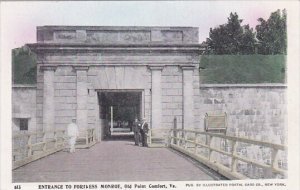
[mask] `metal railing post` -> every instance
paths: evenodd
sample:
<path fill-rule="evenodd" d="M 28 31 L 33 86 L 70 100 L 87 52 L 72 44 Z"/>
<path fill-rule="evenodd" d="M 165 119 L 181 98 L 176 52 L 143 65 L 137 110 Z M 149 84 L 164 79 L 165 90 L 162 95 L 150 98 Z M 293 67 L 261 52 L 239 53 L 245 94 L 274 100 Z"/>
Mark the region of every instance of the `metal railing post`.
<path fill-rule="evenodd" d="M 169 142 L 170 144 L 174 144 L 174 138 L 173 133 L 174 135 L 174 131 L 172 128 L 169 132 L 169 138 L 170 138 Z"/>
<path fill-rule="evenodd" d="M 28 157 L 32 155 L 32 145 L 31 147 L 32 142 L 31 144 L 32 135 L 29 135 L 27 143 L 28 147 L 28 151 L 27 155 Z"/>
<path fill-rule="evenodd" d="M 197 145 L 198 141 L 198 135 L 199 134 L 195 133 L 195 137 L 194 144 L 195 142 L 194 154 L 198 154 L 197 153 L 198 143 Z"/>
<path fill-rule="evenodd" d="M 183 132 L 184 142 L 184 149 L 187 149 L 187 143 L 188 145 L 187 138 L 187 132 L 185 131 Z"/>
<path fill-rule="evenodd" d="M 54 135 L 55 145 L 54 145 L 56 149 L 57 147 L 57 133 L 58 132 L 54 131 Z"/>
<path fill-rule="evenodd" d="M 152 143 L 152 127 L 149 131 L 149 145 L 153 144 Z"/>
<path fill-rule="evenodd" d="M 277 169 L 278 167 L 278 151 L 279 153 L 278 149 L 273 148 L 272 151 L 271 160 L 272 158 L 271 163 L 271 168 L 273 169 Z"/>
<path fill-rule="evenodd" d="M 43 152 L 47 151 L 46 150 L 46 132 L 43 132 Z"/>
<path fill-rule="evenodd" d="M 89 134 L 89 129 L 87 129 L 86 134 L 86 145 L 90 144 L 88 142 L 88 140 L 89 136 L 88 138 Z"/>
<path fill-rule="evenodd" d="M 173 120 L 173 130 L 174 128 L 173 132 L 173 136 L 176 138 L 177 138 L 177 120 L 176 115 Z M 175 139 L 173 137 L 173 143 L 176 144 L 177 144 L 177 139 Z"/>
<path fill-rule="evenodd" d="M 66 136 L 66 130 L 63 130 L 62 135 L 63 140 L 63 144 L 61 145 L 65 146 L 66 144 L 67 137 Z"/>
<path fill-rule="evenodd" d="M 95 129 L 92 129 L 92 141 L 94 144 L 95 138 Z"/>
<path fill-rule="evenodd" d="M 208 144 L 208 150 L 209 148 L 208 156 L 208 160 L 211 161 L 212 152 L 213 152 L 211 148 L 213 138 L 214 137 L 209 135 L 207 136 Z"/>

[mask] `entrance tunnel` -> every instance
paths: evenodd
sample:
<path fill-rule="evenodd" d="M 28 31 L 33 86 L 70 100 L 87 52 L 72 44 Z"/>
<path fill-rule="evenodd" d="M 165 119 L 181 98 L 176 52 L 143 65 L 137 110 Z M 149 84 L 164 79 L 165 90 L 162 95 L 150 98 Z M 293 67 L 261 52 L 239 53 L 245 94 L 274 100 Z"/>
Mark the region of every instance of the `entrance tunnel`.
<path fill-rule="evenodd" d="M 105 140 L 124 139 L 133 139 L 133 126 L 135 119 L 141 120 L 142 114 L 142 91 L 104 91 L 98 91 L 99 109 L 99 114 L 100 120 L 104 121 L 103 135 Z"/>

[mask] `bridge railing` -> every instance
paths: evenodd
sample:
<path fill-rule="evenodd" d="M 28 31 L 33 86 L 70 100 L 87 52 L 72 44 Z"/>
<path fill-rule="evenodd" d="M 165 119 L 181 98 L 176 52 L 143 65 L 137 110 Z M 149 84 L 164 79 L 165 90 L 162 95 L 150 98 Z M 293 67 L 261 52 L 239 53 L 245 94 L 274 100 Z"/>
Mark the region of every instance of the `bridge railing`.
<path fill-rule="evenodd" d="M 218 172 L 226 177 L 230 179 L 244 179 L 251 178 L 241 171 L 239 170 L 237 166 L 240 162 L 245 163 L 258 168 L 262 168 L 269 175 L 276 175 L 278 174 L 286 178 L 287 168 L 281 167 L 280 169 L 278 160 L 280 151 L 287 151 L 287 147 L 285 145 L 277 144 L 244 138 L 242 137 L 230 136 L 222 134 L 204 132 L 193 130 L 175 129 L 171 129 L 169 133 L 169 146 L 193 158 L 206 165 L 210 168 Z M 258 146 L 260 150 L 260 148 L 265 148 L 269 149 L 271 159 L 269 163 L 265 163 L 262 159 L 253 159 L 250 155 L 246 156 L 240 154 L 237 150 L 244 146 L 250 146 Z M 223 164 L 214 153 L 227 157 L 227 161 L 229 159 L 229 164 Z M 222 148 L 221 143 L 228 144 Z"/>
<path fill-rule="evenodd" d="M 148 139 L 148 146 L 151 147 L 166 147 L 168 145 L 168 141 L 169 137 L 168 136 L 170 129 L 164 128 L 150 128 L 148 134 L 147 133 Z"/>
<path fill-rule="evenodd" d="M 35 133 L 30 133 L 18 134 L 13 136 L 13 169 L 15 169 L 24 165 L 53 153 L 62 150 L 65 146 L 65 130 L 58 130 L 56 131 L 41 132 Z"/>
<path fill-rule="evenodd" d="M 96 135 L 95 128 L 90 128 L 85 131 L 84 136 L 78 137 L 76 145 L 76 148 L 88 148 L 96 144 Z"/>
<path fill-rule="evenodd" d="M 17 134 L 13 136 L 13 169 L 15 169 L 31 162 L 59 151 L 64 149 L 68 143 L 68 138 L 65 130 L 58 130 L 54 131 L 43 132 L 33 133 L 27 133 Z M 88 148 L 96 143 L 96 137 L 95 128 L 86 129 L 84 137 L 78 138 L 79 142 L 82 139 L 84 143 L 82 144 L 76 144 L 76 148 Z"/>

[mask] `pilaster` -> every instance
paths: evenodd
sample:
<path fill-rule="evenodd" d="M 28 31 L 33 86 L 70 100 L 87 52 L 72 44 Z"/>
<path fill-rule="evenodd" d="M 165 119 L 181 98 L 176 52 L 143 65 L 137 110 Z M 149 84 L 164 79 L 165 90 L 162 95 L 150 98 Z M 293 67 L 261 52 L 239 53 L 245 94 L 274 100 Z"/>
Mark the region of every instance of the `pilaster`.
<path fill-rule="evenodd" d="M 88 110 L 87 106 L 88 102 L 88 92 L 87 75 L 88 67 L 86 66 L 74 66 L 73 68 L 75 69 L 76 73 L 76 98 L 77 102 L 76 113 L 77 123 L 80 132 L 85 131 L 87 131 L 86 130 L 88 126 Z"/>
<path fill-rule="evenodd" d="M 183 126 L 185 129 L 190 128 L 194 128 L 193 124 L 194 120 L 194 101 L 193 82 L 193 72 L 195 68 L 195 66 L 191 65 L 187 65 L 185 66 L 181 66 L 181 68 L 183 72 L 183 79 L 182 83 L 183 87 Z"/>
<path fill-rule="evenodd" d="M 44 86 L 43 87 L 43 130 L 44 132 L 48 131 L 55 130 L 55 124 L 54 126 L 55 117 L 55 113 L 54 94 L 54 90 L 55 92 L 54 85 L 54 79 L 56 68 L 56 66 L 41 66 L 40 68 L 43 73 Z"/>
<path fill-rule="evenodd" d="M 151 127 L 154 128 L 159 128 L 161 127 L 162 113 L 162 100 L 161 95 L 162 97 L 161 86 L 161 74 L 163 67 L 162 65 L 158 66 L 152 65 L 154 66 L 149 66 L 149 67 L 151 71 L 151 95 L 152 99 L 151 103 L 152 105 L 151 116 L 152 114 L 151 123 Z"/>

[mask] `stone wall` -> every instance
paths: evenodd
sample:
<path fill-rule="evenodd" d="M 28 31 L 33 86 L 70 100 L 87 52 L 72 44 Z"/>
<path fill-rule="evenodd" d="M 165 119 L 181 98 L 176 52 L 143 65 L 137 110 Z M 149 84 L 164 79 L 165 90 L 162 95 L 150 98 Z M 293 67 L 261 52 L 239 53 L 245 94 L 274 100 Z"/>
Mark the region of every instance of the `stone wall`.
<path fill-rule="evenodd" d="M 284 137 L 286 137 L 287 132 L 286 119 L 287 115 L 286 92 L 286 86 L 279 84 L 246 84 L 220 85 L 222 84 L 214 85 L 206 85 L 202 84 L 200 87 L 200 105 L 197 114 L 201 121 L 199 126 L 198 124 L 196 128 L 204 129 L 204 121 L 205 113 L 211 113 L 226 112 L 228 115 L 228 134 L 244 136 L 254 139 L 275 142 L 285 141 Z"/>
<path fill-rule="evenodd" d="M 19 120 L 20 118 L 24 118 L 28 119 L 28 131 L 35 131 L 36 129 L 36 86 L 34 85 L 13 85 L 12 94 L 12 114 L 13 118 L 12 123 L 12 128 L 14 132 L 18 132 L 20 130 L 19 127 Z"/>

